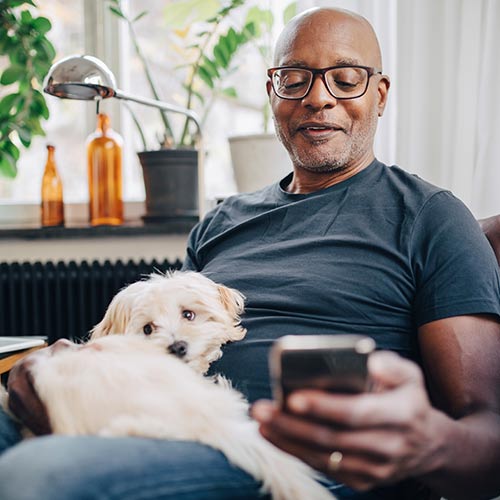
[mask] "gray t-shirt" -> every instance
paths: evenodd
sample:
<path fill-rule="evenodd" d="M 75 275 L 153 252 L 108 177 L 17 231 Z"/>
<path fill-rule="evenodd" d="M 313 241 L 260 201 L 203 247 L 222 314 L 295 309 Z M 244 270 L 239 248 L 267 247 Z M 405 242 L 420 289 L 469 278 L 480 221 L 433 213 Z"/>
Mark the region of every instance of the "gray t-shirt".
<path fill-rule="evenodd" d="M 212 211 L 191 232 L 184 268 L 199 271 L 216 281 L 239 290 L 246 296 L 246 311 L 242 321 L 248 332 L 245 339 L 225 347 L 222 359 L 213 365 L 213 371 L 225 374 L 251 400 L 270 396 L 267 357 L 269 347 L 273 340 L 285 334 L 320 334 L 355 333 L 368 335 L 375 339 L 379 348 L 390 349 L 419 362 L 417 327 L 437 319 L 459 315 L 485 313 L 500 315 L 500 281 L 495 256 L 475 219 L 466 207 L 450 193 L 396 167 L 389 167 L 376 160 L 371 165 L 346 181 L 312 194 L 289 194 L 282 188 L 290 182 L 290 176 L 257 192 L 230 197 Z"/>

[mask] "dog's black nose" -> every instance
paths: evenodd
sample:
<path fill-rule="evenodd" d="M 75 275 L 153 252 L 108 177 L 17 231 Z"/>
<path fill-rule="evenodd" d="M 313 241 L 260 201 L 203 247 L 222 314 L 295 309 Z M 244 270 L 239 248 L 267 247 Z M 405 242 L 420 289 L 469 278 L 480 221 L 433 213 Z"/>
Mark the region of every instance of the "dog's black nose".
<path fill-rule="evenodd" d="M 183 358 L 187 353 L 188 344 L 184 341 L 176 341 L 168 347 L 168 351 L 173 354 L 180 358 Z"/>

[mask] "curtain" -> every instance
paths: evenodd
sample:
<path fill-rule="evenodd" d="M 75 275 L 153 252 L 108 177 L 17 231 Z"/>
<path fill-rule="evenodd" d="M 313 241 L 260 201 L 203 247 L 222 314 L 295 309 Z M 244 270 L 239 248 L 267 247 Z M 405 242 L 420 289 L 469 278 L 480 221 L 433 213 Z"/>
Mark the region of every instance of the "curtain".
<path fill-rule="evenodd" d="M 377 158 L 387 163 L 395 163 L 433 183 L 450 190 L 465 202 L 477 218 L 500 213 L 500 127 L 500 2 L 495 0 L 306 0 L 299 3 L 301 9 L 316 5 L 341 7 L 358 12 L 372 22 L 379 37 L 384 61 L 384 71 L 391 76 L 391 86 L 386 113 L 380 122 L 376 145 Z"/>

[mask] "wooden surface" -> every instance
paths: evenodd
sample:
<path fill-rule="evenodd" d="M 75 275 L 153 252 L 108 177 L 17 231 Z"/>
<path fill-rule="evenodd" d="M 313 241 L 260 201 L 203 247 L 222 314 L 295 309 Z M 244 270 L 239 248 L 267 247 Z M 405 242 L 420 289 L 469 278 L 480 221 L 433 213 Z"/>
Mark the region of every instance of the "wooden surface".
<path fill-rule="evenodd" d="M 45 345 L 38 346 L 31 348 L 19 351 L 14 352 L 13 354 L 6 357 L 0 359 L 0 375 L 10 370 L 15 363 L 19 360 L 23 358 L 27 355 L 37 350 L 47 346 L 47 344 L 43 344 Z"/>

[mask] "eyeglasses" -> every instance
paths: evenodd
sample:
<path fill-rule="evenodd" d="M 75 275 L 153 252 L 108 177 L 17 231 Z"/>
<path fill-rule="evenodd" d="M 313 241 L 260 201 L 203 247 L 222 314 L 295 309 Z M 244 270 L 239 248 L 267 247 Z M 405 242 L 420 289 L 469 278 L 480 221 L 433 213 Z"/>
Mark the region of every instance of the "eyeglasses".
<path fill-rule="evenodd" d="M 268 69 L 267 74 L 271 81 L 273 90 L 279 98 L 292 100 L 301 99 L 307 96 L 311 88 L 316 75 L 321 75 L 323 82 L 330 93 L 334 98 L 343 100 L 359 98 L 365 94 L 369 83 L 369 78 L 375 74 L 382 74 L 381 70 L 371 67 L 352 65 L 341 65 L 318 69 L 285 66 L 272 68 Z"/>

